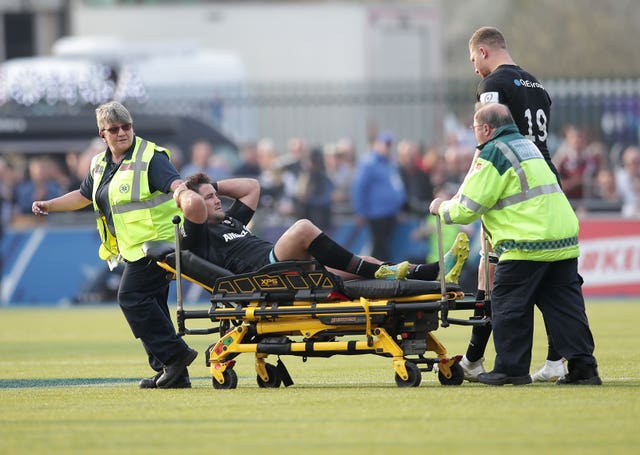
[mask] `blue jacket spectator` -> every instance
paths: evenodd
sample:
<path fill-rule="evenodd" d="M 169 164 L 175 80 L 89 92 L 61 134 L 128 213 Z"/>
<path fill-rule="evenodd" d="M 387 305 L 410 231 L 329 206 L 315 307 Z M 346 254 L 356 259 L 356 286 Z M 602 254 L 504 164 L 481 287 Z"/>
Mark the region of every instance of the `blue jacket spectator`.
<path fill-rule="evenodd" d="M 381 153 L 376 150 L 376 144 L 373 150 L 357 166 L 351 188 L 351 196 L 352 208 L 356 214 L 368 219 L 384 217 L 397 214 L 405 203 L 406 195 L 403 183 L 397 166 L 392 160 L 389 152 Z"/>
<path fill-rule="evenodd" d="M 366 221 L 371 231 L 373 245 L 372 256 L 385 260 L 389 260 L 389 245 L 396 223 L 396 217 L 401 210 L 406 200 L 406 192 L 396 163 L 392 160 L 391 153 L 393 138 L 389 133 L 382 133 L 375 139 L 371 151 L 357 166 L 351 188 L 351 201 L 353 210 L 362 222 Z"/>

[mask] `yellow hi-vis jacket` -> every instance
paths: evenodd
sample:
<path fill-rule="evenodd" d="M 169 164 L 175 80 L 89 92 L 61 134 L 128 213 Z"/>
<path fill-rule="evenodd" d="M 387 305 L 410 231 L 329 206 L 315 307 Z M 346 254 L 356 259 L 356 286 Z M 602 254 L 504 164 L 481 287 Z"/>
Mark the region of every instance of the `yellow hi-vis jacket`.
<path fill-rule="evenodd" d="M 490 140 L 479 146 L 480 154 L 474 162 L 459 191 L 459 197 L 443 202 L 438 211 L 445 223 L 468 224 L 480 217 L 492 245 L 501 260 L 524 260 L 552 262 L 579 257 L 578 235 L 579 222 L 568 200 L 558 184 L 555 176 L 534 143 L 519 133 L 516 124 L 509 124 L 498 128 Z"/>
<path fill-rule="evenodd" d="M 112 214 L 115 233 L 110 232 L 105 215 L 100 212 L 96 202 L 96 193 L 106 168 L 106 151 L 95 156 L 91 163 L 91 172 L 93 176 L 93 207 L 96 214 L 97 226 L 102 242 L 99 251 L 100 258 L 106 260 L 123 258 L 131 262 L 140 259 L 144 256 L 141 244 L 150 240 L 174 240 L 174 228 L 171 219 L 180 212 L 170 195 L 157 191 L 151 193 L 149 187 L 148 170 L 150 162 L 156 149 L 156 145 L 137 136 L 131 159 L 124 159 L 108 185 L 108 196 Z M 168 150 L 158 147 L 159 151 L 169 154 Z"/>

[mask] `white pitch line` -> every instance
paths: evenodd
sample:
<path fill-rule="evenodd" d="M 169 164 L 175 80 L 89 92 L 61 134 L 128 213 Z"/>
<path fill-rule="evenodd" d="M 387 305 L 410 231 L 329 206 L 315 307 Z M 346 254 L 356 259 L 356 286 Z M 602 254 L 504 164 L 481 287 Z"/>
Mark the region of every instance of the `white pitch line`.
<path fill-rule="evenodd" d="M 46 232 L 44 228 L 40 227 L 35 229 L 28 240 L 25 246 L 20 253 L 10 272 L 3 281 L 2 286 L 2 293 L 0 299 L 0 303 L 3 305 L 8 305 L 10 297 L 12 296 L 18 283 L 34 254 L 46 235 Z"/>

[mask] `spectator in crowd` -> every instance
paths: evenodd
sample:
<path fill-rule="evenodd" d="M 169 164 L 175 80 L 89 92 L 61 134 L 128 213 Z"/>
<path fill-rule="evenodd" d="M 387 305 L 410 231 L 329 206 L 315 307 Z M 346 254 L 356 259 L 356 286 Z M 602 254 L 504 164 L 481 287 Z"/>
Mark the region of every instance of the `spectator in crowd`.
<path fill-rule="evenodd" d="M 259 205 L 263 209 L 252 221 L 258 230 L 269 226 L 282 224 L 283 216 L 281 209 L 281 203 L 284 193 L 284 185 L 282 179 L 282 172 L 277 163 L 277 152 L 273 140 L 269 138 L 263 138 L 257 142 L 257 158 L 260 168 L 260 172 L 258 179 L 261 189 Z"/>
<path fill-rule="evenodd" d="M 569 199 L 580 199 L 586 196 L 585 185 L 585 181 L 590 177 L 594 177 L 595 173 L 590 176 L 589 174 L 595 171 L 596 163 L 590 163 L 586 148 L 587 144 L 584 131 L 573 125 L 568 125 L 564 131 L 564 138 L 552 160 L 558 170 L 563 190 Z"/>
<path fill-rule="evenodd" d="M 598 172 L 596 176 L 593 192 L 593 202 L 589 210 L 592 211 L 602 211 L 621 212 L 622 208 L 622 199 L 617 189 L 615 175 L 613 171 L 607 167 L 603 167 Z"/>
<path fill-rule="evenodd" d="M 447 163 L 443 154 L 439 146 L 434 144 L 427 148 L 422 159 L 422 167 L 428 175 L 432 188 L 439 188 L 449 183 L 456 183 L 454 182 L 448 182 L 448 174 Z"/>
<path fill-rule="evenodd" d="M 287 142 L 287 152 L 281 157 L 279 165 L 282 169 L 284 173 L 291 173 L 295 179 L 302 170 L 302 161 L 307 155 L 308 150 L 305 141 L 300 137 L 292 137 Z"/>
<path fill-rule="evenodd" d="M 45 158 L 49 171 L 49 175 L 52 180 L 57 183 L 63 193 L 76 188 L 71 186 L 75 183 L 72 177 L 72 174 L 68 166 L 69 163 L 73 165 L 74 158 L 77 159 L 78 153 L 74 151 L 68 151 L 63 157 L 59 156 L 49 156 Z"/>
<path fill-rule="evenodd" d="M 632 184 L 635 194 L 635 201 L 633 205 L 629 204 L 625 205 L 622 213 L 624 217 L 629 218 L 640 218 L 640 176 L 636 175 L 632 180 Z"/>
<path fill-rule="evenodd" d="M 609 157 L 608 158 L 609 150 L 601 141 L 594 140 L 589 142 L 585 149 L 585 158 L 587 163 L 584 174 L 584 182 L 583 180 L 584 189 L 583 198 L 596 198 L 597 184 L 597 176 L 600 170 L 606 168 L 610 168 Z"/>
<path fill-rule="evenodd" d="M 447 144 L 443 154 L 446 166 L 446 176 L 445 181 L 448 183 L 455 183 L 459 185 L 463 180 L 473 159 L 474 149 L 473 145 L 469 145 L 463 140 L 457 132 L 452 132 L 447 137 Z"/>
<path fill-rule="evenodd" d="M 51 199 L 62 195 L 63 191 L 59 184 L 51 177 L 53 164 L 51 160 L 44 157 L 34 157 L 29 160 L 28 165 L 28 174 L 27 179 L 20 183 L 15 189 L 17 210 L 19 214 L 30 214 L 33 200 L 40 200 Z"/>
<path fill-rule="evenodd" d="M 401 140 L 397 146 L 397 159 L 400 172 L 407 196 L 405 207 L 408 213 L 413 213 L 423 215 L 429 202 L 433 199 L 433 189 L 429 175 L 422 168 L 420 148 L 417 143 L 407 140 Z"/>
<path fill-rule="evenodd" d="M 367 224 L 369 228 L 373 245 L 371 255 L 385 261 L 391 259 L 390 240 L 396 227 L 397 219 L 406 200 L 406 192 L 397 166 L 392 157 L 393 136 L 387 132 L 382 132 L 375 138 L 370 153 L 358 162 L 351 188 L 351 196 L 352 206 L 360 224 Z"/>
<path fill-rule="evenodd" d="M 622 212 L 623 216 L 628 217 L 632 216 L 637 211 L 639 194 L 637 187 L 636 180 L 640 178 L 640 148 L 635 145 L 627 147 L 622 154 L 622 166 L 615 171 L 615 179 L 618 192 L 622 200 Z"/>
<path fill-rule="evenodd" d="M 296 199 L 297 195 L 297 181 L 299 176 L 303 169 L 302 162 L 308 159 L 308 150 L 305 141 L 299 137 L 292 137 L 287 143 L 287 151 L 283 156 L 279 158 L 277 166 L 281 169 L 281 173 L 283 185 L 283 193 L 280 202 L 280 211 L 284 214 L 293 216 L 298 203 Z"/>
<path fill-rule="evenodd" d="M 295 192 L 297 218 L 304 218 L 308 219 L 322 230 L 326 231 L 330 229 L 332 225 L 332 199 L 334 186 L 325 169 L 323 149 L 315 148 L 310 151 L 309 157 L 303 160 L 303 166 L 296 183 L 296 194 Z"/>
<path fill-rule="evenodd" d="M 301 159 L 305 157 L 309 149 L 307 142 L 302 136 L 292 136 L 287 140 L 286 149 L 281 158 L 281 168 L 290 168 L 294 169 L 294 172 L 299 172 L 302 168 Z"/>
<path fill-rule="evenodd" d="M 19 184 L 25 181 L 26 173 L 26 162 L 23 155 L 10 154 L 12 155 L 0 156 L 0 197 L 3 201 L 2 205 L 3 219 L 7 224 L 13 223 L 17 211 L 15 206 L 16 200 L 16 189 Z"/>
<path fill-rule="evenodd" d="M 69 180 L 68 185 L 64 188 L 65 192 L 78 188 L 81 182 L 81 178 L 77 177 L 77 172 L 78 162 L 80 158 L 81 152 L 72 151 L 68 151 L 65 155 L 64 159 L 66 170 L 66 174 Z"/>
<path fill-rule="evenodd" d="M 210 142 L 203 139 L 199 139 L 191 146 L 191 161 L 180 169 L 181 176 L 185 177 L 200 172 L 207 174 L 214 180 L 222 179 L 227 177 L 228 172 L 221 163 L 216 162 L 213 148 Z"/>
<path fill-rule="evenodd" d="M 247 142 L 240 147 L 240 157 L 241 161 L 237 167 L 233 170 L 232 175 L 236 177 L 258 178 L 261 172 L 258 156 L 257 144 L 253 142 Z"/>
<path fill-rule="evenodd" d="M 562 137 L 558 146 L 552 157 L 552 161 L 556 167 L 558 163 L 566 159 L 567 155 L 577 155 L 577 149 L 583 149 L 586 145 L 586 139 L 583 133 L 579 128 L 572 124 L 567 124 L 562 129 Z"/>
<path fill-rule="evenodd" d="M 327 173 L 333 184 L 333 213 L 338 216 L 351 213 L 350 194 L 350 187 L 355 169 L 354 163 L 355 157 L 355 146 L 352 140 L 347 138 L 341 138 L 338 142 L 325 148 L 325 160 Z"/>
<path fill-rule="evenodd" d="M 277 165 L 277 153 L 274 142 L 269 138 L 262 138 L 257 145 L 257 150 L 258 162 L 260 166 L 259 182 L 262 190 L 261 192 L 260 205 L 270 208 L 275 208 L 278 201 L 284 192 L 282 178 L 282 171 Z"/>
<path fill-rule="evenodd" d="M 356 147 L 352 139 L 345 137 L 343 137 L 336 142 L 335 147 L 336 154 L 340 159 L 339 161 L 352 172 L 355 166 L 356 152 Z"/>
<path fill-rule="evenodd" d="M 185 164 L 184 161 L 184 153 L 182 149 L 176 144 L 172 143 L 164 144 L 163 143 L 163 147 L 169 150 L 171 154 L 170 159 L 171 163 L 173 164 L 175 168 L 179 170 L 183 168 Z"/>

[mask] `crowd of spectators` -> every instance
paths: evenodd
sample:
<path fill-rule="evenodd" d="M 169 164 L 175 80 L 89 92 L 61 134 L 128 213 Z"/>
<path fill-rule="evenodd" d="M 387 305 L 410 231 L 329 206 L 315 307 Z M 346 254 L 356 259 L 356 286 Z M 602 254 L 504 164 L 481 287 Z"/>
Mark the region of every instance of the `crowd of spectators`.
<path fill-rule="evenodd" d="M 552 159 L 559 172 L 563 189 L 578 212 L 582 214 L 601 212 L 617 213 L 626 218 L 640 217 L 640 149 L 636 144 L 609 148 L 599 141 L 589 141 L 587 132 L 574 125 L 569 125 L 564 128 L 563 137 Z"/>
<path fill-rule="evenodd" d="M 334 228 L 347 227 L 349 237 L 361 233 L 362 229 L 349 226 L 371 229 L 377 221 L 369 222 L 357 213 L 354 197 L 377 194 L 365 185 L 359 194 L 355 188 L 358 173 L 374 152 L 375 139 L 388 134 L 389 160 L 402 184 L 403 202 L 391 215 L 411 229 L 406 237 L 411 244 L 407 259 L 417 262 L 437 260 L 437 246 L 433 216 L 428 216 L 428 205 L 436 194 L 450 196 L 456 192 L 470 166 L 476 145 L 470 138 L 471 129 L 461 127 L 447 136 L 445 143 L 424 145 L 409 138 L 395 137 L 391 133 L 375 134 L 368 149 L 358 150 L 353 140 L 347 137 L 323 144 L 309 144 L 301 137 L 292 137 L 280 148 L 269 138 L 242 144 L 234 157 L 218 150 L 208 142 L 195 138 L 191 150 L 183 150 L 171 144 L 162 144 L 171 151 L 171 159 L 184 177 L 199 171 L 207 173 L 215 180 L 231 177 L 251 177 L 259 180 L 262 187 L 258 210 L 249 227 L 264 238 L 277 237 L 298 218 L 308 218 L 329 233 Z M 573 196 L 571 201 L 578 214 L 609 215 L 628 218 L 640 218 L 640 148 L 636 145 L 608 148 L 599 142 L 589 141 L 587 135 L 576 126 L 568 126 L 557 144 L 553 158 L 558 168 L 565 191 Z M 39 223 L 94 224 L 91 205 L 80 213 L 53 214 L 48 217 L 34 217 L 30 211 L 33 200 L 47 199 L 77 188 L 89 171 L 91 158 L 104 149 L 104 143 L 98 138 L 83 151 L 49 156 L 0 154 L 0 233 L 9 226 L 18 228 Z M 476 252 L 480 247 L 479 226 L 443 225 L 443 244 L 446 250 L 459 231 L 464 230 L 471 240 L 471 251 Z M 478 258 L 474 252 L 460 280 L 469 289 L 473 289 Z M 378 234 L 390 243 L 392 237 L 391 228 L 384 228 Z M 97 281 L 94 285 L 106 293 L 109 287 Z M 396 185 L 389 183 L 382 191 L 392 191 Z M 101 274 L 106 281 L 113 274 Z"/>
<path fill-rule="evenodd" d="M 367 159 L 372 150 L 357 150 L 352 139 L 342 138 L 326 144 L 308 144 L 302 137 L 293 137 L 280 149 L 269 137 L 241 145 L 237 159 L 232 162 L 227 155 L 219 154 L 209 142 L 196 139 L 190 151 L 182 151 L 167 144 L 172 151 L 172 159 L 184 177 L 196 172 L 205 172 L 215 180 L 236 176 L 244 176 L 258 178 L 262 187 L 260 206 L 255 222 L 259 226 L 289 225 L 292 220 L 304 217 L 326 230 L 354 216 L 353 183 L 360 164 Z M 553 157 L 560 174 L 564 190 L 579 213 L 607 212 L 625 217 L 640 217 L 640 148 L 636 145 L 610 149 L 600 142 L 588 140 L 587 133 L 573 124 L 564 129 Z M 0 211 L 3 226 L 19 226 L 43 221 L 31 215 L 32 200 L 48 199 L 76 188 L 88 172 L 91 157 L 103 150 L 104 144 L 97 139 L 85 150 L 60 156 L 32 156 L 3 154 L 0 158 Z M 474 152 L 475 144 L 458 131 L 449 135 L 444 144 L 422 144 L 407 138 L 394 138 L 389 134 L 389 162 L 396 168 L 403 184 L 405 195 L 397 216 L 424 216 L 434 192 L 460 184 L 468 169 Z"/>

